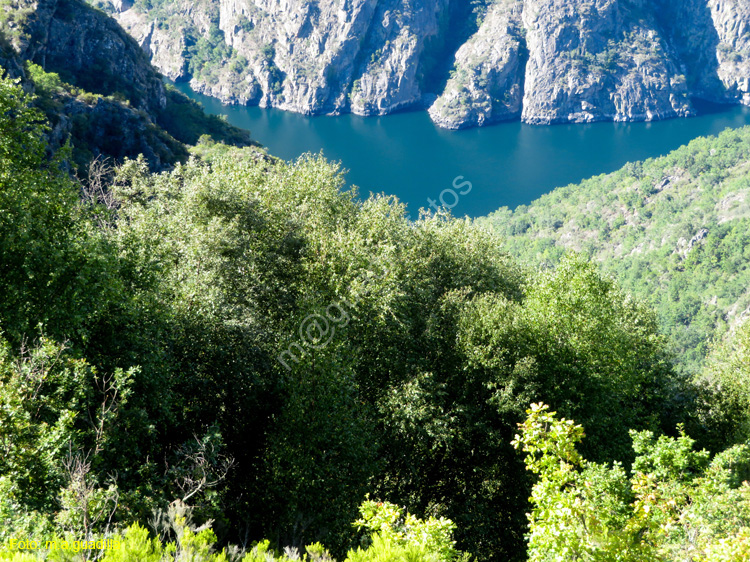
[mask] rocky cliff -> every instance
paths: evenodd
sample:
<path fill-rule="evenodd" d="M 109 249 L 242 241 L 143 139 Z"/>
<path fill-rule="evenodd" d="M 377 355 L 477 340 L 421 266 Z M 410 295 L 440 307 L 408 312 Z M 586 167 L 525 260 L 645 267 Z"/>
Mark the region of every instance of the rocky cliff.
<path fill-rule="evenodd" d="M 78 0 L 13 0 L 9 9 L 19 20 L 15 28 L 17 32 L 10 39 L 15 54 L 19 59 L 33 61 L 49 71 L 56 72 L 87 91 L 106 95 L 118 92 L 128 99 L 135 107 L 153 113 L 157 112 L 166 106 L 165 89 L 160 77 L 136 42 L 112 19 Z"/>
<path fill-rule="evenodd" d="M 51 146 L 61 146 L 70 140 L 73 146 L 73 162 L 83 168 L 95 157 L 104 156 L 118 160 L 143 154 L 153 170 L 165 169 L 189 156 L 184 143 L 195 144 L 201 134 L 208 134 L 216 139 L 243 146 L 251 144 L 248 134 L 204 113 L 181 94 L 167 90 L 158 71 L 153 67 L 140 45 L 110 17 L 80 0 L 0 0 L 0 72 L 22 80 L 24 88 L 37 95 L 36 104 L 45 112 L 51 126 L 47 139 Z"/>
<path fill-rule="evenodd" d="M 717 36 L 719 41 L 717 51 L 718 77 L 728 90 L 732 97 L 740 98 L 743 103 L 750 105 L 750 4 L 745 0 L 711 0 L 709 4 Z"/>
<path fill-rule="evenodd" d="M 750 4 L 745 0 L 217 0 L 136 0 L 132 6 L 125 0 L 95 0 L 130 31 L 157 67 L 172 79 L 190 79 L 192 87 L 231 103 L 257 104 L 310 114 L 351 112 L 363 115 L 384 114 L 408 107 L 427 106 L 434 121 L 445 128 L 460 128 L 520 117 L 530 123 L 651 120 L 692 114 L 691 96 L 727 103 L 750 103 Z"/>
<path fill-rule="evenodd" d="M 51 125 L 48 137 L 51 146 L 61 146 L 68 140 L 72 141 L 74 163 L 83 168 L 93 158 L 100 155 L 116 159 L 144 154 L 153 169 L 160 170 L 188 157 L 186 147 L 155 125 L 156 118 L 166 107 L 168 98 L 160 76 L 136 42 L 111 18 L 78 0 L 15 0 L 2 6 L 0 71 L 21 79 L 26 89 L 38 95 L 37 104 L 44 110 Z"/>
<path fill-rule="evenodd" d="M 522 108 L 524 67 L 526 55 L 525 37 L 521 18 L 522 4 L 513 0 L 501 0 L 489 8 L 477 32 L 457 50 L 452 72 L 443 91 L 429 110 L 430 115 L 437 124 L 449 128 L 483 125 L 520 116 Z"/>

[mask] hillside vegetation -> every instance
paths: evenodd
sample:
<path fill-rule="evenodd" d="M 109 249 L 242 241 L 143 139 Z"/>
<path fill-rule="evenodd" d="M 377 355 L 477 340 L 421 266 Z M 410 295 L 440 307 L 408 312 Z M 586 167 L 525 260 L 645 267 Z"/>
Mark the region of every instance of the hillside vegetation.
<path fill-rule="evenodd" d="M 660 324 L 671 339 L 676 360 L 690 372 L 697 372 L 713 340 L 743 320 L 750 312 L 750 127 L 727 131 L 716 137 L 700 138 L 664 157 L 627 165 L 619 171 L 555 190 L 527 206 L 512 211 L 504 207 L 483 220 L 504 238 L 503 248 L 526 264 L 555 266 L 568 251 L 578 252 L 599 265 L 602 271 L 613 274 L 623 288 L 650 303 L 658 315 Z"/>
<path fill-rule="evenodd" d="M 72 152 L 69 162 L 82 173 L 95 161 L 109 160 L 119 162 L 143 154 L 153 172 L 169 169 L 177 162 L 187 161 L 189 145 L 196 145 L 200 137 L 239 146 L 256 146 L 248 132 L 232 126 L 219 117 L 206 115 L 197 104 L 173 88 L 165 85 L 140 48 L 110 17 L 78 0 L 46 0 L 34 3 L 21 0 L 0 3 L 0 55 L 0 73 L 21 80 L 25 89 L 36 94 L 35 103 L 44 113 L 50 125 L 46 138 L 52 147 L 59 148 L 70 142 Z"/>
<path fill-rule="evenodd" d="M 143 158 L 125 161 L 108 184 L 72 180 L 63 164 L 69 153 L 44 146 L 44 118 L 15 82 L 0 79 L 0 463 L 0 557 L 18 562 L 36 559 L 177 560 L 265 560 L 330 559 L 444 562 L 471 557 L 478 560 L 525 560 L 525 532 L 537 537 L 535 514 L 528 528 L 529 494 L 539 472 L 526 467 L 539 455 L 568 454 L 565 432 L 526 433 L 524 451 L 512 445 L 531 403 L 542 401 L 587 428 L 580 452 L 598 467 L 596 484 L 612 495 L 582 496 L 572 504 L 616 506 L 604 535 L 627 537 L 637 552 L 659 539 L 661 525 L 677 525 L 675 534 L 646 552 L 660 555 L 683 545 L 712 561 L 740 562 L 750 521 L 745 471 L 747 448 L 731 449 L 715 462 L 716 506 L 732 503 L 734 512 L 701 511 L 701 543 L 690 543 L 684 521 L 659 518 L 666 504 L 676 514 L 693 514 L 681 499 L 701 482 L 710 453 L 693 453 L 676 428 L 679 422 L 715 453 L 749 438 L 747 338 L 735 340 L 699 381 L 689 381 L 674 372 L 653 312 L 582 258 L 566 258 L 547 270 L 523 267 L 501 250 L 497 236 L 469 222 L 431 214 L 411 223 L 397 201 L 381 195 L 359 202 L 335 165 L 309 154 L 290 164 L 258 156 L 255 150 L 213 146 L 168 172 L 153 174 Z M 67 552 L 53 545 L 22 553 L 16 538 L 44 541 L 119 540 L 121 550 Z M 654 485 L 653 516 L 627 515 L 630 498 L 640 498 L 641 473 Z M 545 526 L 572 525 L 564 537 L 587 537 L 562 504 L 559 511 L 543 510 Z M 572 498 L 569 483 L 544 477 L 545 495 Z M 586 548 L 601 560 L 612 560 L 613 547 L 594 536 Z M 532 539 L 530 554 L 534 560 L 558 560 L 554 544 L 543 556 Z M 538 467 L 577 472 L 543 456 Z M 593 465 L 585 465 L 576 486 L 584 490 Z M 633 489 L 622 474 L 633 466 Z M 655 495 L 664 485 L 677 496 Z M 215 545 L 243 544 L 220 553 Z M 713 555 L 721 547 L 732 555 Z"/>

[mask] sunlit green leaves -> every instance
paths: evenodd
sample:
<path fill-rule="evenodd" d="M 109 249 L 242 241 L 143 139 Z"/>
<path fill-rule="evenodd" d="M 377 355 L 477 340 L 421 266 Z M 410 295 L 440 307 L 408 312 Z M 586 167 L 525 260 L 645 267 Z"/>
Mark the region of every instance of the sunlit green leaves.
<path fill-rule="evenodd" d="M 526 421 L 521 424 L 513 445 L 525 451 L 527 467 L 537 475 L 531 498 L 532 510 L 529 516 L 529 560 L 533 562 L 564 561 L 651 562 L 661 560 L 739 560 L 747 550 L 746 536 L 750 517 L 750 485 L 740 483 L 737 477 L 747 473 L 750 461 L 747 446 L 736 447 L 716 456 L 710 463 L 707 451 L 693 451 L 694 442 L 683 433 L 679 438 L 656 437 L 650 432 L 633 432 L 633 447 L 637 455 L 629 480 L 621 466 L 592 463 L 579 457 L 575 447 L 582 437 L 582 428 L 569 420 L 561 419 L 544 404 L 535 404 L 529 409 Z"/>

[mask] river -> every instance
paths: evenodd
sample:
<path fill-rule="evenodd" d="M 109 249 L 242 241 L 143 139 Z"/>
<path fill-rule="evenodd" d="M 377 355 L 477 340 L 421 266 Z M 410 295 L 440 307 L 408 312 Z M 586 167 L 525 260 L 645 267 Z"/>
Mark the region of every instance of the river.
<path fill-rule="evenodd" d="M 176 85 L 179 90 L 200 102 L 209 114 L 225 114 L 231 124 L 250 130 L 253 138 L 265 146 L 271 154 L 289 160 L 307 152 L 322 152 L 327 158 L 340 161 L 348 171 L 347 178 L 365 198 L 371 191 L 392 194 L 408 204 L 408 210 L 415 218 L 419 208 L 443 203 L 451 207 L 454 215 L 475 217 L 487 214 L 502 206 L 514 207 L 528 203 L 556 187 L 578 182 L 592 176 L 617 170 L 628 162 L 664 155 L 695 138 L 750 124 L 750 108 L 739 106 L 719 106 L 696 102 L 701 115 L 687 119 L 674 119 L 650 123 L 604 123 L 544 126 L 533 126 L 512 122 L 459 131 L 446 131 L 435 126 L 424 111 L 405 112 L 382 117 L 361 117 L 353 115 L 311 117 L 273 109 L 224 105 L 217 100 L 194 92 L 185 83 Z"/>

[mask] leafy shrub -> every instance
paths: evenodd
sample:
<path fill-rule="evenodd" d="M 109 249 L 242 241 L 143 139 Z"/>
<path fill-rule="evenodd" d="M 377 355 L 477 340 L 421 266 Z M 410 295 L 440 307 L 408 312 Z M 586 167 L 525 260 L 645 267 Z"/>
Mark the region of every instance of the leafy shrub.
<path fill-rule="evenodd" d="M 347 562 L 369 562 L 374 560 L 393 561 L 405 560 L 410 561 L 419 561 L 446 562 L 456 559 L 460 554 L 455 548 L 455 542 L 451 538 L 456 526 L 449 519 L 430 517 L 426 520 L 422 520 L 407 512 L 402 508 L 392 503 L 367 500 L 360 507 L 361 518 L 355 522 L 355 526 L 370 532 L 371 545 L 366 549 L 350 550 L 347 556 Z"/>
<path fill-rule="evenodd" d="M 163 549 L 161 543 L 155 538 L 151 538 L 147 529 L 136 523 L 126 529 L 122 535 L 119 548 L 107 550 L 101 562 L 161 562 Z"/>
<path fill-rule="evenodd" d="M 583 428 L 570 420 L 560 419 L 544 404 L 533 404 L 512 444 L 526 453 L 526 468 L 539 477 L 531 495 L 532 511 L 529 515 L 529 562 L 544 562 L 564 559 L 577 560 L 639 562 L 667 560 L 740 560 L 747 551 L 747 537 L 750 530 L 750 482 L 739 483 L 737 476 L 750 468 L 750 445 L 735 447 L 711 459 L 707 451 L 693 451 L 694 441 L 682 433 L 678 438 L 656 437 L 651 432 L 632 432 L 634 449 L 637 455 L 629 479 L 621 466 L 615 463 L 612 467 L 587 461 L 578 454 L 575 446 L 583 437 Z"/>

